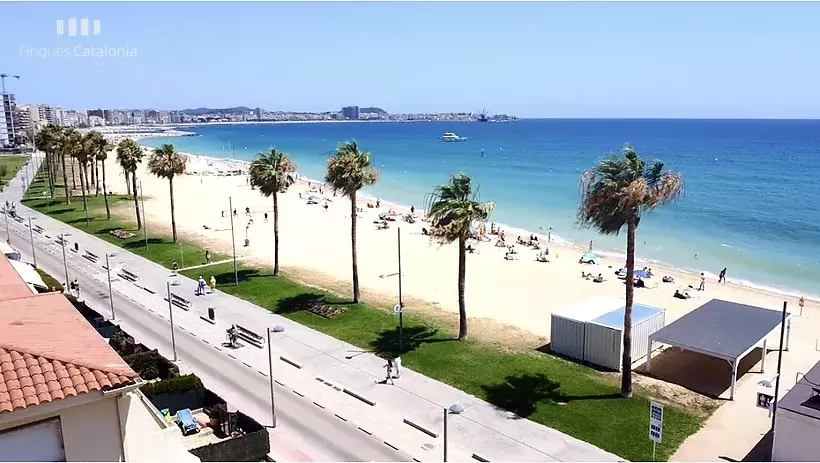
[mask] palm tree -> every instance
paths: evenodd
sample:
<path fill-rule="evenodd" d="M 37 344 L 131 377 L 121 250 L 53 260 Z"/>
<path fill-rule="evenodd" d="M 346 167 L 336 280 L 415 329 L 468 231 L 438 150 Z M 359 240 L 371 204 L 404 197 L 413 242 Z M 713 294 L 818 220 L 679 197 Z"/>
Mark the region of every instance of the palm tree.
<path fill-rule="evenodd" d="M 296 170 L 296 166 L 290 158 L 284 153 L 273 148 L 269 153 L 260 153 L 252 162 L 250 168 L 250 182 L 252 186 L 258 187 L 263 195 L 267 197 L 273 196 L 274 240 L 274 276 L 279 275 L 279 254 L 278 205 L 278 193 L 286 191 L 294 182 L 293 174 Z"/>
<path fill-rule="evenodd" d="M 136 169 L 141 162 L 144 155 L 144 150 L 133 140 L 128 138 L 121 140 L 117 147 L 117 161 L 124 170 L 126 177 L 126 182 L 128 182 L 130 174 L 131 184 L 128 189 L 129 196 L 133 191 L 133 198 L 137 220 L 138 230 L 142 230 L 142 222 L 137 195 Z"/>
<path fill-rule="evenodd" d="M 65 200 L 66 204 L 70 204 L 71 200 L 71 194 L 72 190 L 69 186 L 66 164 L 66 157 L 71 157 L 70 147 L 68 143 L 68 134 L 67 129 L 54 126 L 55 148 L 60 159 L 62 169 L 63 184 L 65 192 Z M 73 162 L 72 164 L 72 171 L 73 169 Z"/>
<path fill-rule="evenodd" d="M 171 220 L 173 241 L 177 242 L 177 234 L 175 220 L 175 215 L 173 185 L 173 180 L 174 176 L 184 174 L 186 169 L 186 159 L 178 153 L 172 144 L 164 144 L 160 147 L 155 149 L 153 154 L 149 157 L 148 164 L 148 171 L 155 175 L 169 180 L 171 212 Z"/>
<path fill-rule="evenodd" d="M 360 151 L 355 140 L 342 143 L 337 149 L 335 154 L 329 159 L 325 179 L 334 191 L 348 197 L 351 203 L 351 233 L 352 255 L 353 291 L 353 302 L 357 303 L 360 299 L 360 293 L 358 277 L 356 241 L 356 225 L 357 211 L 356 200 L 357 192 L 364 187 L 373 185 L 379 180 L 379 172 L 372 167 L 372 155 L 366 151 Z"/>
<path fill-rule="evenodd" d="M 58 151 L 59 127 L 49 124 L 37 133 L 34 137 L 36 147 L 43 151 L 45 154 L 45 164 L 47 171 L 49 188 L 51 197 L 53 198 L 54 192 L 54 179 L 51 166 L 54 162 L 54 157 Z"/>
<path fill-rule="evenodd" d="M 426 198 L 426 215 L 431 224 L 430 238 L 440 244 L 449 244 L 457 241 L 459 256 L 458 279 L 459 327 L 458 340 L 464 340 L 468 338 L 467 318 L 465 298 L 466 260 L 466 243 L 470 236 L 472 227 L 477 223 L 485 222 L 494 209 L 495 202 L 480 202 L 478 194 L 478 188 L 473 188 L 471 178 L 463 173 L 451 177 L 449 184 L 437 186 Z"/>
<path fill-rule="evenodd" d="M 599 161 L 594 168 L 584 173 L 581 180 L 581 202 L 578 212 L 579 223 L 583 226 L 595 228 L 599 233 L 606 235 L 618 235 L 626 224 L 627 230 L 626 280 L 621 393 L 624 398 L 632 397 L 632 360 L 631 356 L 632 334 L 632 313 L 634 290 L 633 284 L 635 261 L 635 233 L 643 214 L 675 201 L 685 192 L 683 178 L 679 173 L 670 171 L 664 172 L 664 164 L 658 160 L 648 165 L 631 146 L 627 145 L 623 150 L 623 157 L 613 154 L 609 158 Z"/>
<path fill-rule="evenodd" d="M 92 131 L 87 134 L 89 146 L 92 155 L 91 158 L 96 166 L 98 161 L 102 166 L 102 187 L 106 209 L 107 219 L 110 220 L 111 216 L 106 187 L 106 180 L 105 161 L 108 155 L 108 152 L 112 147 L 111 143 L 98 131 Z M 99 176 L 97 176 L 97 180 L 99 180 Z"/>

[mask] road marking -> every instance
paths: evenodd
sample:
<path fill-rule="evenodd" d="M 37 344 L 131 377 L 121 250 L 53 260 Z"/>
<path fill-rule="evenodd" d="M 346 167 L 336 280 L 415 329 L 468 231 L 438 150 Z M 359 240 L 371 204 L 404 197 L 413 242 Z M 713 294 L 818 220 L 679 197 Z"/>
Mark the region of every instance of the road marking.
<path fill-rule="evenodd" d="M 398 451 L 399 449 L 398 447 L 386 441 L 383 441 L 384 444 Z"/>
<path fill-rule="evenodd" d="M 365 433 L 369 435 L 372 435 L 372 433 L 361 427 L 358 427 L 358 429 Z"/>
<path fill-rule="evenodd" d="M 305 397 L 305 395 L 295 390 L 293 390 L 293 392 L 301 397 Z"/>
<path fill-rule="evenodd" d="M 267 377 L 267 374 L 259 370 L 257 370 L 258 373 L 264 377 Z"/>
<path fill-rule="evenodd" d="M 348 420 L 338 414 L 335 414 L 336 417 L 346 422 L 347 420 L 348 422 Z"/>
<path fill-rule="evenodd" d="M 250 368 L 254 368 L 251 365 L 246 362 L 243 361 L 242 363 L 247 367 Z"/>
<path fill-rule="evenodd" d="M 285 385 L 281 382 L 278 380 L 274 380 L 275 383 L 279 385 L 284 387 Z"/>
<path fill-rule="evenodd" d="M 327 408 L 326 407 L 322 405 L 315 401 L 314 400 L 313 404 L 323 409 Z"/>
<path fill-rule="evenodd" d="M 237 358 L 233 355 L 229 353 L 228 356 L 234 359 L 235 359 Z"/>

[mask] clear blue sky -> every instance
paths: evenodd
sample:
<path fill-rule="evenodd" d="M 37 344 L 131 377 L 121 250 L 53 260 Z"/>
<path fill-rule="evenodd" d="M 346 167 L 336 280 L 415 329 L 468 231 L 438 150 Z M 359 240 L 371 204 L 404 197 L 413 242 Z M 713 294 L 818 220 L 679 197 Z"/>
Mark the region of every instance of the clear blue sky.
<path fill-rule="evenodd" d="M 276 110 L 333 111 L 344 105 L 379 106 L 391 112 L 476 111 L 482 108 L 527 117 L 820 117 L 820 3 L 196 3 L 0 3 L 0 72 L 23 76 L 7 84 L 21 102 L 54 104 L 70 108 L 164 108 L 246 106 Z M 77 47 L 132 47 L 138 55 L 129 59 L 21 56 L 21 48 Z M 101 35 L 85 37 L 57 36 L 56 19 L 85 18 L 101 20 Z"/>

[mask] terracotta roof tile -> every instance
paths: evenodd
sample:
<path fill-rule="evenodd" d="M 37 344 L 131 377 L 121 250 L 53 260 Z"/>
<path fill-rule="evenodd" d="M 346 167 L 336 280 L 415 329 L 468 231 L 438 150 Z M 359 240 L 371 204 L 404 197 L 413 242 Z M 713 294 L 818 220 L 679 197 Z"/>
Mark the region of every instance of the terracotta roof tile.
<path fill-rule="evenodd" d="M 137 379 L 137 375 L 60 293 L 33 295 L 5 257 L 0 254 L 0 414 L 94 391 L 101 391 L 126 385 Z"/>

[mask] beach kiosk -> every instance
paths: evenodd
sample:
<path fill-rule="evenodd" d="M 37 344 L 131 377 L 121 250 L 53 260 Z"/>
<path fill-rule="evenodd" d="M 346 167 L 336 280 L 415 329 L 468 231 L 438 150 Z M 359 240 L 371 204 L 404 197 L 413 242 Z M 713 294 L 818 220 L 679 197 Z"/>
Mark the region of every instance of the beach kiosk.
<path fill-rule="evenodd" d="M 623 326 L 625 307 L 623 299 L 607 298 L 594 298 L 552 314 L 551 339 L 551 351 L 591 364 L 620 372 L 623 349 Z M 665 313 L 663 309 L 640 304 L 633 304 L 632 359 L 637 360 L 647 355 L 650 335 L 664 327 L 665 323 Z"/>

